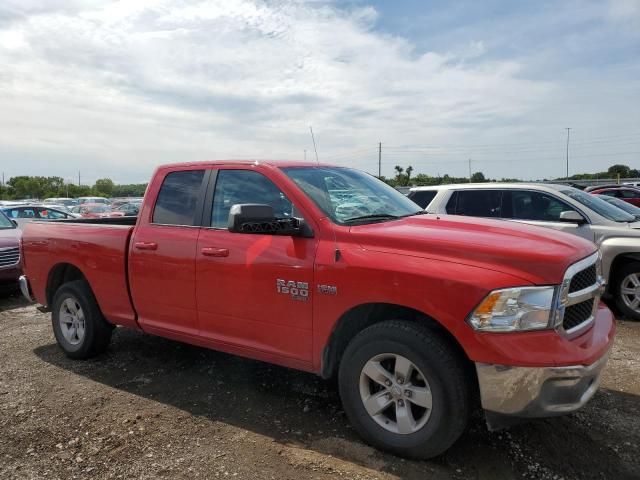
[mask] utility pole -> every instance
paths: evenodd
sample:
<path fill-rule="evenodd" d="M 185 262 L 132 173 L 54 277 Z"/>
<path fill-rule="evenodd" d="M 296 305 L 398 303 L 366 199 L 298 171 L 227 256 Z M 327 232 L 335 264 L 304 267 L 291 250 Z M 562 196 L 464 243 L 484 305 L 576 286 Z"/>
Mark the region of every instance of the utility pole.
<path fill-rule="evenodd" d="M 382 145 L 380 141 L 379 143 L 378 168 L 378 178 L 381 178 L 381 161 Z"/>
<path fill-rule="evenodd" d="M 469 182 L 470 184 L 472 180 L 471 165 L 471 159 L 468 159 L 469 178 Z"/>
<path fill-rule="evenodd" d="M 566 179 L 568 182 L 569 178 L 569 149 L 570 131 L 571 129 L 572 128 L 568 127 L 566 128 L 567 132 L 566 151 Z"/>
<path fill-rule="evenodd" d="M 78 174 L 78 187 L 82 186 L 81 185 L 81 173 L 79 169 Z"/>

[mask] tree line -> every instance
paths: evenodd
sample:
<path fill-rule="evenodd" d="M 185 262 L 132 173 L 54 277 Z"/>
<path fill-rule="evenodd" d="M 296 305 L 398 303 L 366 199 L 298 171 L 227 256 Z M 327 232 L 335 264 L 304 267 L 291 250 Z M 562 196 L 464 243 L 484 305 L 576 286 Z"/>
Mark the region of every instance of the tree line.
<path fill-rule="evenodd" d="M 42 199 L 54 197 L 66 197 L 73 198 L 85 196 L 120 197 L 140 197 L 144 195 L 147 184 L 116 184 L 109 178 L 98 179 L 93 185 L 79 185 L 66 182 L 62 177 L 26 176 L 11 177 L 5 184 L 0 184 L 0 199 L 5 200 L 28 199 Z"/>
<path fill-rule="evenodd" d="M 395 187 L 410 186 L 428 186 L 446 184 L 467 183 L 470 181 L 469 177 L 457 177 L 446 174 L 442 176 L 432 176 L 422 173 L 411 176 L 414 170 L 412 166 L 408 166 L 406 169 L 398 165 L 394 167 L 396 173 L 394 177 L 389 178 L 382 176 L 381 179 L 390 185 Z M 493 181 L 511 182 L 520 180 L 511 178 L 491 179 L 486 178 L 483 172 L 476 172 L 471 174 L 471 182 L 478 183 Z"/>
<path fill-rule="evenodd" d="M 470 181 L 474 183 L 491 182 L 517 182 L 522 180 L 513 178 L 506 178 L 494 179 L 488 178 L 481 172 L 472 173 L 471 178 L 467 177 L 456 177 L 446 174 L 442 176 L 432 176 L 425 174 L 419 174 L 412 176 L 414 170 L 412 166 L 404 167 L 397 165 L 394 168 L 395 172 L 395 176 L 389 178 L 382 176 L 381 179 L 390 185 L 395 187 L 412 186 L 428 186 L 446 184 L 467 183 Z M 609 167 L 607 171 L 592 173 L 588 173 L 576 174 L 569 177 L 569 180 L 584 180 L 613 179 L 640 178 L 640 170 L 632 168 L 626 165 L 617 164 Z M 566 181 L 566 177 L 550 179 L 544 178 L 543 181 Z"/>

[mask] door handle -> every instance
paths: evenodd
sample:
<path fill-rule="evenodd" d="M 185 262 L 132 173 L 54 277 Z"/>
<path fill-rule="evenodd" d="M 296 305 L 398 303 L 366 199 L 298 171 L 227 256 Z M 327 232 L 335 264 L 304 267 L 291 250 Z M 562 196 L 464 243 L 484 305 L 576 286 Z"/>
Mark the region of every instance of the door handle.
<path fill-rule="evenodd" d="M 136 249 L 141 250 L 150 250 L 154 251 L 158 249 L 158 244 L 154 242 L 136 242 L 134 245 Z"/>
<path fill-rule="evenodd" d="M 206 256 L 217 257 L 228 257 L 229 255 L 229 250 L 225 248 L 207 247 L 205 247 L 201 249 L 201 251 L 202 255 Z"/>

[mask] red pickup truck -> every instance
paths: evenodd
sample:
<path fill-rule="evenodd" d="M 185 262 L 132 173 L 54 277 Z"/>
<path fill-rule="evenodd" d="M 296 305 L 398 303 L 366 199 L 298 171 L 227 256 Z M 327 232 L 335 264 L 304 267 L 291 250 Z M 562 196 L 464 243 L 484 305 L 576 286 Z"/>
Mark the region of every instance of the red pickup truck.
<path fill-rule="evenodd" d="M 51 310 L 56 341 L 70 358 L 87 358 L 106 350 L 115 325 L 331 377 L 336 376 L 345 411 L 358 432 L 373 445 L 408 457 L 427 458 L 447 450 L 463 432 L 474 401 L 479 398 L 491 428 L 516 418 L 551 416 L 577 410 L 594 395 L 616 328 L 610 311 L 600 303 L 602 284 L 599 255 L 594 244 L 560 232 L 508 222 L 450 216 L 427 215 L 414 203 L 376 178 L 354 169 L 307 163 L 220 161 L 158 167 L 148 188 L 138 218 L 80 219 L 28 224 L 23 237 L 25 275 L 20 279 L 23 293 Z"/>

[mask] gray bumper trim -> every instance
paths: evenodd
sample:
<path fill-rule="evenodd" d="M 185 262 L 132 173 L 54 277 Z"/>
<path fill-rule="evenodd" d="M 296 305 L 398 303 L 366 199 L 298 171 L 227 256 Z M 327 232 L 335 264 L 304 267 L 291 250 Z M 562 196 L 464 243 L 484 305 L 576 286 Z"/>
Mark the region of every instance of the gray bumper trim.
<path fill-rule="evenodd" d="M 523 418 L 544 417 L 565 414 L 581 408 L 594 395 L 599 385 L 600 375 L 608 359 L 608 353 L 589 366 L 541 367 L 518 367 L 476 363 L 482 406 L 489 413 Z"/>
<path fill-rule="evenodd" d="M 22 295 L 30 302 L 34 302 L 34 301 L 31 295 L 31 292 L 28 280 L 26 276 L 22 274 L 19 278 L 19 284 Z"/>

